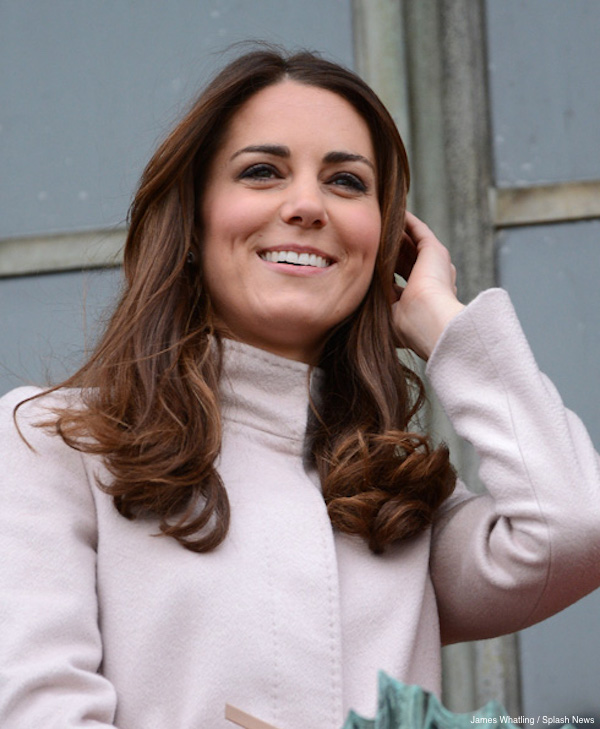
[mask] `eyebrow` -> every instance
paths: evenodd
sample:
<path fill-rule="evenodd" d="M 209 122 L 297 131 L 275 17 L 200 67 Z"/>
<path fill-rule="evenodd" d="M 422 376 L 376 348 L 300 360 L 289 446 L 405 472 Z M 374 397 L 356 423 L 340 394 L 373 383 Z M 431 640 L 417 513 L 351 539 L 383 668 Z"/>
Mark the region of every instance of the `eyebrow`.
<path fill-rule="evenodd" d="M 250 145 L 235 152 L 230 159 L 232 160 L 238 156 L 245 153 L 261 153 L 283 158 L 289 158 L 291 154 L 289 147 L 281 145 L 275 145 L 266 144 L 262 145 Z"/>
<path fill-rule="evenodd" d="M 365 164 L 374 170 L 375 168 L 373 163 L 367 158 L 362 155 L 358 154 L 341 151 L 332 151 L 325 156 L 324 161 L 329 163 L 360 162 Z"/>
<path fill-rule="evenodd" d="M 292 155 L 289 147 L 282 145 L 276 145 L 264 144 L 262 145 L 250 145 L 235 152 L 230 159 L 232 160 L 242 154 L 247 153 L 260 153 L 267 154 L 282 158 L 288 158 Z M 327 163 L 362 162 L 372 169 L 375 169 L 374 164 L 367 158 L 362 155 L 343 151 L 331 151 L 325 155 L 324 160 Z"/>

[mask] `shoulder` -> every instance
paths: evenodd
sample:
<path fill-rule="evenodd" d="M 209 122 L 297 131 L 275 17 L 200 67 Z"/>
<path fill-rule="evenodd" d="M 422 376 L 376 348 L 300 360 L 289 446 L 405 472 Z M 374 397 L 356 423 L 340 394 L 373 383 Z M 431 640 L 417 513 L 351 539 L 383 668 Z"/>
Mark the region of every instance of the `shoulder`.
<path fill-rule="evenodd" d="M 4 413 L 6 411 L 13 410 L 16 406 L 30 398 L 42 393 L 43 391 L 41 388 L 32 386 L 24 386 L 11 390 L 0 398 L 0 412 Z"/>
<path fill-rule="evenodd" d="M 0 400 L 0 511 L 9 524 L 17 516 L 26 523 L 35 522 L 35 529 L 41 529 L 42 522 L 51 521 L 58 532 L 71 529 L 75 523 L 89 535 L 94 535 L 95 515 L 94 498 L 97 468 L 94 458 L 67 445 L 52 426 L 56 410 L 76 404 L 81 399 L 77 390 L 58 391 L 49 393 L 38 388 L 26 387 L 11 391 Z"/>
<path fill-rule="evenodd" d="M 11 390 L 0 398 L 0 417 L 3 423 L 8 415 L 12 416 L 18 414 L 19 418 L 27 420 L 46 416 L 58 409 L 76 407 L 81 407 L 82 400 L 80 391 L 76 389 L 60 389 L 52 391 L 33 386 L 24 386 Z"/>
<path fill-rule="evenodd" d="M 6 443 L 5 439 L 17 436 L 22 427 L 28 430 L 34 425 L 36 419 L 44 418 L 44 408 L 41 401 L 44 397 L 42 388 L 32 387 L 20 387 L 9 392 L 0 398 L 0 432 L 2 436 L 2 442 Z M 46 419 L 49 414 L 46 409 L 45 415 Z"/>
<path fill-rule="evenodd" d="M 71 457 L 76 457 L 76 452 L 69 448 L 51 427 L 57 412 L 64 408 L 81 407 L 81 397 L 79 391 L 74 389 L 49 392 L 37 387 L 20 387 L 9 392 L 0 398 L 0 458 L 12 460 L 35 454 L 48 456 L 56 452 L 58 458 L 65 458 L 67 453 L 72 452 Z"/>
<path fill-rule="evenodd" d="M 59 593 L 52 585 L 59 585 L 67 562 L 73 570 L 75 561 L 80 564 L 96 548 L 98 531 L 94 463 L 88 456 L 68 446 L 51 425 L 55 409 L 69 403 L 73 396 L 68 393 L 48 393 L 37 388 L 27 387 L 12 391 L 0 399 L 0 554 L 9 556 L 1 579 L 3 588 L 7 586 L 16 602 L 31 586 L 40 595 L 49 584 L 52 591 L 51 604 Z M 87 561 L 93 566 L 92 557 Z"/>

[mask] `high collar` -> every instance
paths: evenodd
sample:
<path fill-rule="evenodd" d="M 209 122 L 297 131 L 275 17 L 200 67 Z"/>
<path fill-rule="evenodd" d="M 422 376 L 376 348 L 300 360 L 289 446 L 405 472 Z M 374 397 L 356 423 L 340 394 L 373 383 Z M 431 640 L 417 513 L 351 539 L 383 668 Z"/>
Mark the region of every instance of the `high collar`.
<path fill-rule="evenodd" d="M 220 387 L 222 412 L 225 420 L 232 421 L 294 441 L 301 447 L 304 441 L 309 411 L 309 385 L 314 398 L 323 372 L 304 363 L 282 357 L 237 341 L 223 339 L 223 363 Z"/>

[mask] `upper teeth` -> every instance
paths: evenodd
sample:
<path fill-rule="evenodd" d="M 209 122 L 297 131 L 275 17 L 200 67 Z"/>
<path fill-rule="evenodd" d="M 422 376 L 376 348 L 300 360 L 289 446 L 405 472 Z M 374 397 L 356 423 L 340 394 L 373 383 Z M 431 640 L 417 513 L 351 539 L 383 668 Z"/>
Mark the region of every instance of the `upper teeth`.
<path fill-rule="evenodd" d="M 305 266 L 310 266 L 322 268 L 327 267 L 331 263 L 326 259 L 316 254 L 302 253 L 298 253 L 294 251 L 288 251 L 283 250 L 279 251 L 267 251 L 260 254 L 260 257 L 264 260 L 272 262 L 282 262 Z"/>

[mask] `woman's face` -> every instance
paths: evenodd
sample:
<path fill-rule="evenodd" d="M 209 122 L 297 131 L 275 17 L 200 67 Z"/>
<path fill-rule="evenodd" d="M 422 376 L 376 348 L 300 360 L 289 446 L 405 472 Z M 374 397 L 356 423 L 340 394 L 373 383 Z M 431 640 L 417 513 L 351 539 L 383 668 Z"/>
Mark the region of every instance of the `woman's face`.
<path fill-rule="evenodd" d="M 367 123 L 344 98 L 320 88 L 288 81 L 267 87 L 250 98 L 233 117 L 222 144 L 211 165 L 203 199 L 203 271 L 216 315 L 233 336 L 247 343 L 290 358 L 315 363 L 328 332 L 360 305 L 372 277 L 381 231 L 374 152 Z"/>

